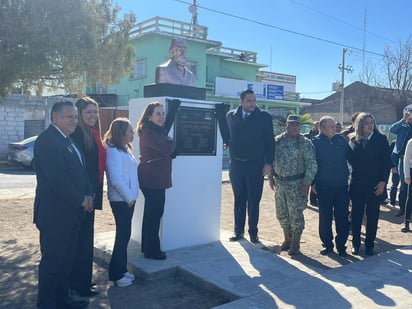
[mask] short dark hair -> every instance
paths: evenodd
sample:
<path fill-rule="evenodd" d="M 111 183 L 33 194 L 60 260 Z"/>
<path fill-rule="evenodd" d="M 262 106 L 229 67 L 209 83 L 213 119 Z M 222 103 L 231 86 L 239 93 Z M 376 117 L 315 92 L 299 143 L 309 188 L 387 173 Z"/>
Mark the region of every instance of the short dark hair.
<path fill-rule="evenodd" d="M 70 107 L 76 108 L 75 104 L 73 102 L 66 100 L 57 102 L 52 106 L 51 111 L 51 115 L 53 115 L 55 113 L 61 112 L 65 106 Z"/>
<path fill-rule="evenodd" d="M 240 95 L 240 99 L 243 100 L 244 100 L 245 96 L 248 94 L 255 94 L 253 90 L 251 89 L 246 89 L 242 91 Z"/>

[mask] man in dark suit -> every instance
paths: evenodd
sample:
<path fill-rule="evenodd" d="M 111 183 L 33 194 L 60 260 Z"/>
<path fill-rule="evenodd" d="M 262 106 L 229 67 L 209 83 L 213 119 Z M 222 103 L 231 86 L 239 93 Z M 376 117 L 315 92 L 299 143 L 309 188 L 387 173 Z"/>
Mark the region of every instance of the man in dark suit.
<path fill-rule="evenodd" d="M 229 175 L 231 182 L 234 195 L 234 219 L 235 223 L 234 234 L 229 241 L 237 241 L 243 238 L 246 215 L 246 208 L 248 212 L 249 237 L 252 243 L 259 243 L 258 230 L 259 206 L 263 189 L 264 176 L 269 175 L 271 172 L 275 146 L 272 119 L 271 115 L 265 111 L 261 111 L 256 105 L 256 96 L 252 89 L 246 89 L 240 95 L 240 105 L 237 109 L 229 111 L 227 115 L 227 122 L 229 130 L 229 152 L 230 158 Z"/>
<path fill-rule="evenodd" d="M 52 124 L 40 134 L 35 144 L 34 153 L 37 183 L 34 207 L 34 222 L 40 232 L 40 246 L 42 257 L 39 265 L 38 282 L 38 299 L 37 304 L 38 308 L 84 308 L 89 302 L 73 300 L 69 294 L 69 279 L 70 271 L 73 260 L 81 215 L 85 211 L 91 211 L 93 206 L 93 199 L 90 194 L 91 189 L 80 150 L 67 137 L 74 132 L 78 121 L 77 111 L 73 103 L 69 101 L 57 102 L 52 108 L 51 113 Z"/>

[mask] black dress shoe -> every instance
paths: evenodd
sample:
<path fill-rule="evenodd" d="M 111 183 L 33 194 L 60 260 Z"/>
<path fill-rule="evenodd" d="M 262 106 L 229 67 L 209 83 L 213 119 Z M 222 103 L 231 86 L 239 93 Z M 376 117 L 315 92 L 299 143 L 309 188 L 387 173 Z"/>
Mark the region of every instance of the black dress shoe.
<path fill-rule="evenodd" d="M 235 242 L 233 241 L 238 241 L 244 238 L 244 234 L 243 233 L 241 234 L 236 234 L 228 239 L 230 240 L 228 241 Z"/>
<path fill-rule="evenodd" d="M 347 255 L 346 250 L 338 250 L 338 255 L 342 257 L 346 257 Z"/>
<path fill-rule="evenodd" d="M 410 229 L 409 222 L 408 221 L 404 222 L 404 223 L 401 229 L 401 232 L 406 233 L 410 231 Z"/>
<path fill-rule="evenodd" d="M 95 296 L 99 294 L 99 292 L 93 289 L 80 290 L 78 289 L 71 289 L 74 291 L 80 296 L 83 297 L 91 297 Z"/>
<path fill-rule="evenodd" d="M 365 255 L 371 256 L 374 255 L 374 251 L 373 248 L 365 248 Z"/>
<path fill-rule="evenodd" d="M 321 253 L 319 254 L 324 255 L 328 255 L 328 254 L 333 252 L 333 248 L 325 248 L 319 252 Z"/>
<path fill-rule="evenodd" d="M 89 304 L 89 302 L 84 300 L 80 300 L 76 301 L 74 300 L 70 300 L 61 304 L 57 304 L 57 309 L 78 309 L 87 307 Z"/>
<path fill-rule="evenodd" d="M 250 241 L 255 244 L 258 243 L 260 243 L 259 238 L 258 236 L 250 236 Z"/>
<path fill-rule="evenodd" d="M 352 247 L 351 251 L 353 255 L 359 255 L 359 247 Z"/>

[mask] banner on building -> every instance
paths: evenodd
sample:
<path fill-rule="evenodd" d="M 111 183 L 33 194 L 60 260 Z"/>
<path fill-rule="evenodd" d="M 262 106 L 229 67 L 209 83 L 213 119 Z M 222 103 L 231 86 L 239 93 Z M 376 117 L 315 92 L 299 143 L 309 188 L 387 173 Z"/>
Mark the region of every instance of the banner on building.
<path fill-rule="evenodd" d="M 243 90 L 248 89 L 252 89 L 255 93 L 257 99 L 278 100 L 284 100 L 284 85 L 280 85 L 271 83 L 261 82 L 255 82 L 243 80 L 232 79 L 217 77 L 215 87 L 215 94 L 221 96 L 233 96 L 238 97 Z"/>

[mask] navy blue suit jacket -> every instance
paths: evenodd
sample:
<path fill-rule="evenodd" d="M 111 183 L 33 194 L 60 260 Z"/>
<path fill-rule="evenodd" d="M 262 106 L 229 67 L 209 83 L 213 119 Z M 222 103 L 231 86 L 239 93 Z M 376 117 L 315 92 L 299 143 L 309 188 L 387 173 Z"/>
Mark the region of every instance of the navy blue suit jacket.
<path fill-rule="evenodd" d="M 273 129 L 272 118 L 270 114 L 257 108 L 252 112 L 246 120 L 243 120 L 242 107 L 240 106 L 236 109 L 232 110 L 227 113 L 227 122 L 230 136 L 228 145 L 231 159 L 263 160 L 267 164 L 272 164 L 274 159 L 275 147 L 275 143 Z"/>
<path fill-rule="evenodd" d="M 34 156 L 37 181 L 36 193 L 34 205 L 34 221 L 38 228 L 49 227 L 69 227 L 78 223 L 82 212 L 84 211 L 82 205 L 85 195 L 91 195 L 91 187 L 88 180 L 87 171 L 82 165 L 74 149 L 69 144 L 62 134 L 51 124 L 46 130 L 41 133 L 36 141 L 34 149 Z"/>

